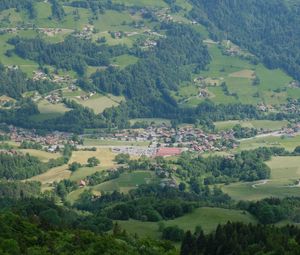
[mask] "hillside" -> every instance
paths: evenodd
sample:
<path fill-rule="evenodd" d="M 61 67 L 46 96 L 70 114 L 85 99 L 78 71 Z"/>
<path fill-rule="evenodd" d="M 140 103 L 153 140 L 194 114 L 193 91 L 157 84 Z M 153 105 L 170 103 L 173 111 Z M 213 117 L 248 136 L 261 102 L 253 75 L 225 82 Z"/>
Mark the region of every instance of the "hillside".
<path fill-rule="evenodd" d="M 298 255 L 300 248 L 300 97 L 300 2 L 296 0 L 50 0 L 0 0 L 0 255 L 117 254 L 140 255 L 256 255 L 269 254 Z"/>
<path fill-rule="evenodd" d="M 233 6 L 218 3 L 196 2 L 186 0 L 168 1 L 159 0 L 146 2 L 136 1 L 66 1 L 58 0 L 48 1 L 28 0 L 25 5 L 15 1 L 2 3 L 0 19 L 0 60 L 6 70 L 0 90 L 8 98 L 0 102 L 3 113 L 2 121 L 27 127 L 55 129 L 67 129 L 78 130 L 80 122 L 86 128 L 106 127 L 110 122 L 119 127 L 128 126 L 130 118 L 165 118 L 183 122 L 193 122 L 202 117 L 213 121 L 240 118 L 237 113 L 227 116 L 226 105 L 251 105 L 256 112 L 246 117 L 253 118 L 270 118 L 269 114 L 280 112 L 287 114 L 291 100 L 297 100 L 300 94 L 297 80 L 297 73 L 291 61 L 285 58 L 289 52 L 275 52 L 276 47 L 285 48 L 280 44 L 288 35 L 288 30 L 281 26 L 289 26 L 288 22 L 277 22 L 274 36 L 279 35 L 281 29 L 286 31 L 279 39 L 273 40 L 271 35 L 259 44 L 252 43 L 260 36 L 250 29 L 260 24 L 250 24 L 256 17 L 245 17 L 250 20 L 241 21 L 243 16 L 236 15 L 240 8 L 238 2 Z M 30 123 L 21 121 L 16 110 L 18 106 L 14 100 L 20 101 L 21 97 L 31 99 L 38 108 L 29 115 Z M 200 106 L 208 100 L 220 108 L 221 116 L 204 116 Z M 92 121 L 83 115 L 80 119 L 73 119 L 72 114 L 82 115 L 79 106 L 87 107 L 100 116 L 93 116 L 98 121 Z M 297 20 L 296 5 L 292 8 L 285 7 L 280 17 L 291 16 Z M 13 90 L 7 88 L 13 86 L 4 81 L 8 79 L 19 79 L 21 84 Z M 222 23 L 223 18 L 227 20 L 226 16 L 219 14 L 225 8 L 230 8 L 226 13 L 232 13 L 235 18 Z M 4 117 L 7 111 L 14 113 L 18 119 Z M 269 15 L 253 11 L 260 16 L 255 20 L 262 20 Z M 272 31 L 273 27 L 271 20 L 266 26 L 265 31 Z M 77 102 L 78 107 L 70 106 L 65 100 Z M 249 31 L 242 31 L 244 22 L 249 24 Z M 285 59 L 286 66 L 276 62 L 280 58 Z M 247 115 L 247 110 L 240 107 L 240 113 Z M 260 44 L 267 48 L 263 53 Z M 248 2 L 251 10 L 253 0 Z M 249 9 L 243 5 L 241 11 Z M 70 123 L 68 128 L 64 122 Z M 272 44 L 275 40 L 279 45 Z M 117 108 L 109 110 L 113 106 Z"/>

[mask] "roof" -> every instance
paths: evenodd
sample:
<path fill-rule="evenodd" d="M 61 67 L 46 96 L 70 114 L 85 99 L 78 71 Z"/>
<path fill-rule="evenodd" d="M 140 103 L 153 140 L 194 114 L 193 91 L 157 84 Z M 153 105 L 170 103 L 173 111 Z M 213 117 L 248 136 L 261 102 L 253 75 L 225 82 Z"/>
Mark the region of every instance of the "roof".
<path fill-rule="evenodd" d="M 169 148 L 165 147 L 163 148 L 159 148 L 156 154 L 156 156 L 171 156 L 180 155 L 182 151 L 180 148 Z"/>

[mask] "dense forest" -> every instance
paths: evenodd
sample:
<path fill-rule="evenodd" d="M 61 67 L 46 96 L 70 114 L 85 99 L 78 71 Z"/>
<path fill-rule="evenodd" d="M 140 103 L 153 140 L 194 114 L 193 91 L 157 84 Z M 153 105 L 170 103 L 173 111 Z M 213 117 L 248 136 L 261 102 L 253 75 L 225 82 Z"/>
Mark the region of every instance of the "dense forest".
<path fill-rule="evenodd" d="M 217 227 L 216 231 L 207 236 L 204 235 L 202 231 L 192 234 L 189 230 L 185 235 L 181 247 L 180 255 L 202 255 L 233 254 L 237 255 L 248 254 L 289 254 L 294 255 L 299 254 L 300 244 L 300 239 L 299 241 L 300 234 L 299 229 L 293 226 L 288 226 L 281 228 L 277 228 L 273 226 L 251 225 L 252 224 L 247 225 L 240 223 L 230 223 L 230 222 L 225 225 Z"/>

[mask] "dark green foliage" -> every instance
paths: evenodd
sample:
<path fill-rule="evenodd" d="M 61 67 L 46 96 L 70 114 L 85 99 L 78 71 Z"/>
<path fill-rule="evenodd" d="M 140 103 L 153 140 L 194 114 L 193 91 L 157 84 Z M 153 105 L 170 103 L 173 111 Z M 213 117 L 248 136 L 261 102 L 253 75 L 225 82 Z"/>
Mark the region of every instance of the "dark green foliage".
<path fill-rule="evenodd" d="M 177 242 L 182 241 L 182 239 L 184 235 L 184 231 L 177 226 L 171 226 L 164 228 L 162 233 L 162 237 L 163 239 L 172 241 Z"/>
<path fill-rule="evenodd" d="M 27 79 L 26 75 L 21 71 L 20 70 L 10 69 L 5 68 L 1 63 L 0 65 L 0 94 L 8 95 L 9 96 L 16 99 L 20 99 L 22 93 L 26 92 L 27 91 L 31 91 L 36 90 L 42 94 L 48 92 L 57 88 L 57 85 L 51 82 L 47 81 L 34 81 L 30 79 Z"/>
<path fill-rule="evenodd" d="M 102 196 L 96 199 L 94 197 L 89 191 L 85 191 L 75 204 L 76 208 L 93 212 L 97 212 L 100 210 L 103 216 L 118 220 L 127 220 L 131 218 L 133 219 L 145 221 L 159 221 L 162 219 L 173 219 L 175 218 L 191 212 L 200 205 L 230 206 L 231 202 L 230 198 L 221 191 L 207 189 L 204 191 L 197 194 L 192 192 L 182 192 L 175 188 L 159 186 L 154 184 L 152 185 L 141 185 L 136 189 L 130 191 L 128 195 L 122 194 L 115 192 L 111 194 L 102 194 Z"/>
<path fill-rule="evenodd" d="M 190 186 L 196 193 L 198 188 L 199 190 L 197 179 L 203 175 L 212 174 L 204 179 L 204 185 L 209 185 L 217 183 L 224 183 L 238 181 L 251 181 L 270 178 L 270 168 L 263 162 L 271 159 L 272 155 L 279 155 L 285 153 L 279 148 L 261 148 L 253 151 L 246 151 L 236 154 L 232 157 L 227 157 L 213 156 L 206 158 L 200 157 L 194 157 L 190 154 L 184 154 L 177 160 L 177 164 L 181 167 L 177 168 L 177 173 L 184 178 L 190 177 Z"/>
<path fill-rule="evenodd" d="M 88 163 L 88 167 L 94 167 L 100 164 L 100 161 L 95 157 L 90 157 L 92 158 L 88 158 L 87 163 Z"/>
<path fill-rule="evenodd" d="M 283 220 L 288 220 L 297 222 L 297 220 L 299 213 L 300 206 L 300 202 L 299 198 L 295 197 L 280 199 L 276 198 L 269 198 L 256 202 L 252 202 L 247 204 L 246 202 L 240 202 L 240 206 L 256 216 L 260 223 L 265 224 L 271 224 L 276 223 Z"/>
<path fill-rule="evenodd" d="M 130 159 L 130 155 L 128 154 L 120 154 L 116 155 L 116 156 L 114 160 L 115 161 L 119 164 L 123 164 L 128 163 Z"/>
<path fill-rule="evenodd" d="M 33 142 L 27 141 L 23 141 L 20 146 L 21 149 L 31 149 L 42 150 L 43 148 L 44 147 L 40 144 Z"/>
<path fill-rule="evenodd" d="M 202 233 L 193 235 L 190 231 L 186 233 L 181 246 L 181 255 L 201 255 L 205 254 L 209 255 L 226 254 L 244 255 L 245 254 L 274 254 L 295 255 L 299 254 L 300 244 L 299 236 L 300 230 L 293 226 L 287 226 L 282 228 L 278 228 L 273 226 L 251 225 L 252 224 L 247 225 L 240 223 L 230 223 L 230 222 L 225 225 L 217 227 L 216 231 L 206 236 Z"/>
<path fill-rule="evenodd" d="M 4 153 L 0 153 L 0 178 L 3 178 L 9 180 L 17 180 L 26 179 L 44 172 L 47 170 L 47 165 L 43 163 L 37 158 L 29 155 L 30 154 L 22 155 L 12 155 Z"/>
<path fill-rule="evenodd" d="M 234 133 L 234 136 L 239 139 L 244 138 L 248 138 L 253 137 L 257 135 L 257 130 L 255 128 L 243 127 L 239 124 L 235 125 L 232 129 Z"/>
<path fill-rule="evenodd" d="M 167 30 L 167 38 L 160 40 L 157 47 L 154 50 L 144 54 L 143 58 L 136 64 L 129 66 L 123 70 L 119 70 L 114 68 L 109 68 L 104 72 L 96 72 L 92 77 L 94 83 L 97 88 L 104 92 L 109 92 L 118 95 L 123 94 L 135 104 L 129 107 L 135 107 L 132 111 L 137 112 L 134 114 L 140 114 L 142 111 L 144 116 L 157 116 L 166 113 L 171 114 L 177 107 L 175 100 L 169 94 L 168 90 L 173 89 L 177 89 L 180 82 L 190 80 L 190 71 L 184 66 L 191 65 L 195 65 L 200 69 L 204 68 L 208 63 L 210 58 L 207 51 L 206 47 L 202 44 L 200 35 L 188 26 L 171 24 L 173 25 L 165 25 L 161 28 Z M 195 44 L 196 40 L 200 43 Z"/>
<path fill-rule="evenodd" d="M 74 172 L 83 166 L 79 163 L 77 162 L 72 162 L 69 166 L 69 170 L 73 172 Z"/>
<path fill-rule="evenodd" d="M 0 198 L 4 198 L 2 197 L 9 198 L 18 199 L 28 197 L 35 197 L 40 195 L 40 192 L 41 184 L 37 182 L 27 182 L 13 181 L 15 182 L 7 181 L 0 181 Z"/>
<path fill-rule="evenodd" d="M 88 40 L 77 38 L 73 36 L 69 36 L 62 42 L 51 44 L 46 42 L 42 39 L 38 37 L 33 39 L 29 39 L 17 37 L 10 39 L 9 42 L 15 46 L 15 53 L 21 57 L 27 59 L 36 60 L 41 66 L 46 64 L 55 66 L 58 68 L 76 71 L 79 75 L 83 75 L 87 66 L 87 65 L 94 66 L 109 66 L 109 58 L 128 53 L 128 49 L 124 46 L 119 45 L 115 46 L 98 45 Z"/>
<path fill-rule="evenodd" d="M 259 57 L 269 68 L 282 68 L 296 79 L 300 79 L 299 52 L 299 48 L 300 36 L 298 24 L 300 19 L 299 10 L 300 5 L 294 1 L 294 6 L 289 6 L 285 0 L 274 0 L 270 1 L 256 0 L 239 0 L 235 1 L 227 0 L 223 1 L 215 0 L 211 1 L 201 0 L 192 0 L 194 7 L 190 14 L 191 17 L 210 27 L 211 34 L 215 37 L 226 37 L 241 46 L 246 48 L 252 53 Z"/>
<path fill-rule="evenodd" d="M 151 239 L 144 240 L 128 235 L 120 229 L 114 236 L 103 234 L 103 231 L 109 231 L 112 227 L 112 222 L 105 218 L 94 216 L 80 216 L 73 211 L 66 210 L 65 208 L 56 206 L 52 202 L 45 200 L 24 200 L 17 202 L 13 200 L 7 199 L 5 200 L 0 200 L 1 210 L 6 210 L 6 213 L 0 212 L 0 253 L 10 255 L 32 254 L 43 255 L 58 255 L 62 254 L 71 255 L 78 255 L 82 254 L 91 255 L 95 254 L 136 255 L 140 254 L 147 255 L 158 254 L 156 255 L 170 254 L 174 254 L 174 247 L 168 243 L 150 240 Z"/>

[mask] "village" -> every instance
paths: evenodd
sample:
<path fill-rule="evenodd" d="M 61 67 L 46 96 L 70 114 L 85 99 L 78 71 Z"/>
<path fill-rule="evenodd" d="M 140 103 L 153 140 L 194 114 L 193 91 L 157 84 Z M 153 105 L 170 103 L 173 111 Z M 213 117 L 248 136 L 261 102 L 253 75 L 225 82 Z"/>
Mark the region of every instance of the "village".
<path fill-rule="evenodd" d="M 216 152 L 225 152 L 237 148 L 240 141 L 234 137 L 234 133 L 232 129 L 218 132 L 208 132 L 190 125 L 175 128 L 162 124 L 158 126 L 151 125 L 146 128 L 117 130 L 111 133 L 91 134 L 74 135 L 73 133 L 61 132 L 52 132 L 45 135 L 40 135 L 34 130 L 28 130 L 21 128 L 17 128 L 13 126 L 8 126 L 8 132 L 4 132 L 0 131 L 0 135 L 7 135 L 11 141 L 18 143 L 25 141 L 41 144 L 48 152 L 55 152 L 57 148 L 61 148 L 66 144 L 76 145 L 81 149 L 89 149 L 94 146 L 89 146 L 84 143 L 85 139 L 92 140 L 96 142 L 99 141 L 99 146 L 111 148 L 112 152 L 118 154 L 122 153 L 137 156 L 145 156 L 149 157 L 162 156 L 175 156 L 180 154 L 185 151 L 191 151 L 199 153 Z M 276 131 L 264 130 L 259 130 L 256 137 L 279 136 L 285 136 L 292 137 L 299 134 L 300 130 L 300 122 L 289 126 Z"/>

